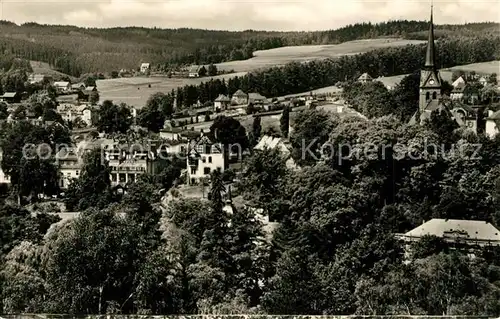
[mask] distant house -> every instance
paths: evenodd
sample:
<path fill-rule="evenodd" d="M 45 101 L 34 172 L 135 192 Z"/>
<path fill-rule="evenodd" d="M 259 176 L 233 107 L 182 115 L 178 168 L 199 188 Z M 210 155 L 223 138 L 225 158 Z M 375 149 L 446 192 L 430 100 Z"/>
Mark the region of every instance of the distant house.
<path fill-rule="evenodd" d="M 478 82 L 484 87 L 485 86 L 488 84 L 488 81 L 483 75 L 479 80 Z"/>
<path fill-rule="evenodd" d="M 74 180 L 79 178 L 81 169 L 83 165 L 82 157 L 76 148 L 62 148 L 56 155 L 56 163 L 58 164 L 59 178 L 59 187 L 62 189 L 67 189 Z"/>
<path fill-rule="evenodd" d="M 253 104 L 264 104 L 267 102 L 267 98 L 263 96 L 258 93 L 249 93 L 248 96 L 248 104 L 252 103 Z"/>
<path fill-rule="evenodd" d="M 467 85 L 466 86 L 465 82 L 458 82 L 453 88 L 451 92 L 450 97 L 453 100 L 459 100 L 463 99 L 464 95 L 464 92 Z"/>
<path fill-rule="evenodd" d="M 373 79 L 368 73 L 364 73 L 358 78 L 358 82 L 363 83 L 371 82 Z"/>
<path fill-rule="evenodd" d="M 40 83 L 44 80 L 45 76 L 42 74 L 31 74 L 28 76 L 28 80 L 30 84 L 33 84 Z"/>
<path fill-rule="evenodd" d="M 71 90 L 71 86 L 70 82 L 64 81 L 57 81 L 59 82 L 54 82 L 54 87 L 60 92 L 67 92 Z"/>
<path fill-rule="evenodd" d="M 279 137 L 275 137 L 266 135 L 264 135 L 257 144 L 254 148 L 254 150 L 259 151 L 263 151 L 267 149 L 275 149 L 279 151 L 286 160 L 286 165 L 289 169 L 293 169 L 297 167 L 294 161 L 291 157 L 291 153 L 285 143 L 285 140 Z"/>
<path fill-rule="evenodd" d="M 76 91 L 81 90 L 85 90 L 85 86 L 86 87 L 84 83 L 75 83 L 77 84 L 73 84 L 72 83 L 71 88 Z"/>
<path fill-rule="evenodd" d="M 140 72 L 143 73 L 148 73 L 146 72 L 150 71 L 150 63 L 142 63 L 140 67 Z"/>
<path fill-rule="evenodd" d="M 9 103 L 19 103 L 21 100 L 21 95 L 16 92 L 5 92 L 1 97 L 2 101 Z"/>
<path fill-rule="evenodd" d="M 220 94 L 214 102 L 214 109 L 217 110 L 226 110 L 229 105 L 231 101 L 228 97 L 222 94 Z"/>
<path fill-rule="evenodd" d="M 187 158 L 187 162 L 188 184 L 194 184 L 198 183 L 205 178 L 209 178 L 211 173 L 216 170 L 223 172 L 225 167 L 225 158 L 222 144 L 211 141 L 205 134 L 200 137 L 189 141 L 187 150 L 188 154 Z"/>
<path fill-rule="evenodd" d="M 188 77 L 193 78 L 199 77 L 199 71 L 201 67 L 199 66 L 194 65 L 190 67 L 188 71 Z"/>
<path fill-rule="evenodd" d="M 407 243 L 406 251 L 410 254 L 410 246 L 412 242 L 418 241 L 425 236 L 435 236 L 443 239 L 445 243 L 455 246 L 470 247 L 477 247 L 500 246 L 500 231 L 487 221 L 465 220 L 441 219 L 432 219 L 426 222 L 412 230 L 404 234 L 396 234 L 396 238 Z"/>
<path fill-rule="evenodd" d="M 239 105 L 247 104 L 248 102 L 248 95 L 241 90 L 239 89 L 232 95 L 231 102 L 232 104 Z"/>
<path fill-rule="evenodd" d="M 457 123 L 461 127 L 471 130 L 476 133 L 478 129 L 478 115 L 477 111 L 470 106 L 465 104 L 456 103 L 456 105 L 452 108 L 451 113 L 453 118 Z"/>

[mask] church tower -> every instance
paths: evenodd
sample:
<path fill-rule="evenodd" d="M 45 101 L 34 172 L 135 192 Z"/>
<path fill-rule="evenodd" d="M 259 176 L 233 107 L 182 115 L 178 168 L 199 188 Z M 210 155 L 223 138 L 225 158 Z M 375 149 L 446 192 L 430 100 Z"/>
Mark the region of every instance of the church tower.
<path fill-rule="evenodd" d="M 432 7 L 431 5 L 430 25 L 429 30 L 425 64 L 421 71 L 420 82 L 419 112 L 422 116 L 424 112 L 432 111 L 438 107 L 441 96 L 441 78 L 437 69 L 435 58 L 434 30 L 433 23 L 433 16 Z"/>

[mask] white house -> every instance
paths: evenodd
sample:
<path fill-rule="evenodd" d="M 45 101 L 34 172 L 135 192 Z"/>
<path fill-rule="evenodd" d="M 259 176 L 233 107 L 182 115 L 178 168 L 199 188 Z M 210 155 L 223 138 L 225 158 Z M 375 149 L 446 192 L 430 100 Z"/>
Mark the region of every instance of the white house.
<path fill-rule="evenodd" d="M 220 94 L 214 102 L 214 109 L 217 110 L 226 110 L 229 105 L 231 101 L 228 97 L 222 94 Z"/>
<path fill-rule="evenodd" d="M 432 219 L 404 234 L 396 234 L 396 238 L 409 244 L 416 241 L 419 241 L 422 237 L 427 235 L 434 236 L 441 238 L 447 243 L 452 244 L 458 244 L 476 246 L 500 246 L 500 231 L 487 221 L 467 220 L 441 219 Z"/>
<path fill-rule="evenodd" d="M 488 112 L 488 116 L 486 119 L 485 133 L 489 138 L 493 138 L 499 133 L 500 115 L 500 111 L 492 112 L 494 111 L 489 110 Z"/>
<path fill-rule="evenodd" d="M 232 95 L 231 102 L 232 104 L 239 105 L 247 104 L 248 102 L 248 95 L 241 90 L 239 89 Z"/>
<path fill-rule="evenodd" d="M 364 73 L 358 78 L 358 82 L 364 83 L 371 82 L 373 79 L 368 73 Z"/>
<path fill-rule="evenodd" d="M 483 75 L 479 80 L 478 82 L 484 87 L 485 86 L 488 84 L 488 81 Z"/>
<path fill-rule="evenodd" d="M 204 178 L 209 178 L 211 173 L 216 170 L 223 172 L 225 167 L 225 159 L 223 150 L 223 146 L 219 143 L 212 142 L 206 135 L 203 135 L 198 138 L 190 141 L 188 144 L 187 168 L 188 184 L 195 184 Z"/>
<path fill-rule="evenodd" d="M 277 149 L 282 155 L 286 160 L 286 164 L 287 168 L 292 169 L 297 168 L 295 161 L 290 157 L 291 153 L 285 144 L 284 139 L 278 137 L 274 137 L 266 135 L 264 135 L 257 144 L 254 148 L 254 150 L 259 151 L 263 151 L 267 149 Z"/>
<path fill-rule="evenodd" d="M 190 78 L 194 78 L 199 77 L 199 73 L 200 67 L 195 65 L 194 65 L 190 67 L 188 71 L 188 75 Z"/>
<path fill-rule="evenodd" d="M 57 81 L 59 82 L 54 82 L 54 86 L 56 89 L 57 90 L 61 92 L 67 92 L 71 90 L 71 86 L 70 82 L 64 81 Z"/>
<path fill-rule="evenodd" d="M 142 63 L 140 67 L 140 72 L 143 73 L 147 73 L 150 69 L 150 63 Z"/>
<path fill-rule="evenodd" d="M 58 164 L 59 180 L 59 187 L 62 189 L 67 189 L 73 180 L 79 178 L 80 174 L 83 164 L 82 153 L 79 152 L 77 148 L 63 148 L 55 155 L 56 163 Z"/>

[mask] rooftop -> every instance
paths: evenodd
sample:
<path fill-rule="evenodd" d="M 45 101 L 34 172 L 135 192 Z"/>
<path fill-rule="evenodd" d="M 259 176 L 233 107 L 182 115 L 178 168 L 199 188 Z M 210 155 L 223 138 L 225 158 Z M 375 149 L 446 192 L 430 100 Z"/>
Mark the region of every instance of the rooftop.
<path fill-rule="evenodd" d="M 432 219 L 403 235 L 407 237 L 421 237 L 427 235 L 431 235 L 443 238 L 443 237 L 458 236 L 466 239 L 484 241 L 496 241 L 500 242 L 500 233 L 490 222 L 471 220 L 438 219 Z"/>

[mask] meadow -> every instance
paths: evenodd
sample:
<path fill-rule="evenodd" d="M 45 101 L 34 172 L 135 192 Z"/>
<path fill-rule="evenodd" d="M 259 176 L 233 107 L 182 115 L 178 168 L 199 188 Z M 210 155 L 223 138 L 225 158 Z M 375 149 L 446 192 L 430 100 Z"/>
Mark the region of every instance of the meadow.
<path fill-rule="evenodd" d="M 254 57 L 250 59 L 241 61 L 233 61 L 216 64 L 218 69 L 228 71 L 233 70 L 237 72 L 247 72 L 258 69 L 283 65 L 294 61 L 303 62 L 318 59 L 335 58 L 347 55 L 352 55 L 386 47 L 391 47 L 402 46 L 410 44 L 420 44 L 425 42 L 418 40 L 407 40 L 395 38 L 378 38 L 373 39 L 350 41 L 335 45 L 322 45 L 290 46 L 253 52 Z"/>

